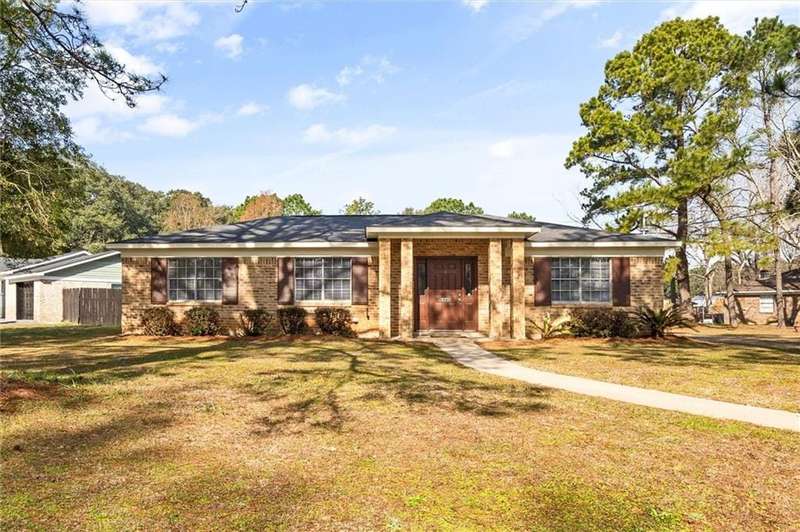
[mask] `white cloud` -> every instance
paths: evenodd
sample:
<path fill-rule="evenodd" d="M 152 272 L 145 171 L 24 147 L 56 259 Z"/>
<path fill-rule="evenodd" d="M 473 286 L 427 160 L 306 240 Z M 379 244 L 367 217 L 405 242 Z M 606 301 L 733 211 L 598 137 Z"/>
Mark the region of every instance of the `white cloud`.
<path fill-rule="evenodd" d="M 108 45 L 106 48 L 113 58 L 126 67 L 126 69 L 136 74 L 147 76 L 152 76 L 164 71 L 164 67 L 153 63 L 147 56 L 141 55 L 134 55 L 129 52 L 120 46 Z"/>
<path fill-rule="evenodd" d="M 353 80 L 355 78 L 359 76 L 363 73 L 363 68 L 358 65 L 353 66 L 346 66 L 341 69 L 336 79 L 338 84 L 341 86 L 349 85 Z"/>
<path fill-rule="evenodd" d="M 692 2 L 676 4 L 662 11 L 660 17 L 662 21 L 678 17 L 685 19 L 700 18 L 711 16 L 718 16 L 721 22 L 730 30 L 742 34 L 752 27 L 755 18 L 766 18 L 778 15 L 789 16 L 787 22 L 796 23 L 800 20 L 800 9 L 796 1 L 777 1 L 771 0 L 749 1 L 719 1 L 697 0 Z"/>
<path fill-rule="evenodd" d="M 599 46 L 603 48 L 614 48 L 618 47 L 621 42 L 623 35 L 621 31 L 617 31 L 606 39 L 600 39 Z"/>
<path fill-rule="evenodd" d="M 228 57 L 232 59 L 236 59 L 242 54 L 243 48 L 243 37 L 239 34 L 232 34 L 228 36 L 218 38 L 214 43 L 214 47 L 222 51 Z"/>
<path fill-rule="evenodd" d="M 539 10 L 526 16 L 524 15 L 516 17 L 513 21 L 506 29 L 504 33 L 514 42 L 520 42 L 526 40 L 534 33 L 543 27 L 545 23 L 559 16 L 572 9 L 583 9 L 598 4 L 600 0 L 566 0 L 562 1 L 557 1 L 552 3 L 542 10 Z"/>
<path fill-rule="evenodd" d="M 128 132 L 121 131 L 105 125 L 99 117 L 86 117 L 75 121 L 71 124 L 74 133 L 78 140 L 83 143 L 90 143 L 105 144 L 129 139 L 133 136 Z"/>
<path fill-rule="evenodd" d="M 166 1 L 136 2 L 122 2 L 118 0 L 87 0 L 81 4 L 89 19 L 90 23 L 94 26 L 119 26 L 124 33 L 143 41 L 162 41 L 176 38 L 187 34 L 200 20 L 199 15 L 185 4 Z"/>
<path fill-rule="evenodd" d="M 122 98 L 117 96 L 113 100 L 102 93 L 96 85 L 89 85 L 85 90 L 82 98 L 77 101 L 70 101 L 66 107 L 66 115 L 73 120 L 89 116 L 99 116 L 112 117 L 116 119 L 128 119 L 138 116 L 154 114 L 160 112 L 170 99 L 165 96 L 158 94 L 144 94 L 136 98 L 136 107 L 132 108 L 128 107 Z"/>
<path fill-rule="evenodd" d="M 489 0 L 462 0 L 462 4 L 470 9 L 475 12 L 481 11 L 489 2 Z"/>
<path fill-rule="evenodd" d="M 342 68 L 337 76 L 337 82 L 340 86 L 344 86 L 348 85 L 357 79 L 362 78 L 379 83 L 384 82 L 386 77 L 399 71 L 399 68 L 395 65 L 385 56 L 379 56 L 365 55 L 357 65 L 348 65 Z"/>
<path fill-rule="evenodd" d="M 184 48 L 179 43 L 169 42 L 161 42 L 156 44 L 154 48 L 159 52 L 163 53 L 172 54 L 176 53 Z"/>
<path fill-rule="evenodd" d="M 261 114 L 267 111 L 269 107 L 265 105 L 259 104 L 255 102 L 248 102 L 239 107 L 237 114 L 241 116 L 251 116 Z"/>
<path fill-rule="evenodd" d="M 181 137 L 185 136 L 198 127 L 199 123 L 178 116 L 174 114 L 161 114 L 148 118 L 145 122 L 138 127 L 140 131 L 161 136 L 176 137 Z"/>
<path fill-rule="evenodd" d="M 499 159 L 507 159 L 512 157 L 516 154 L 515 142 L 510 139 L 509 140 L 499 141 L 494 143 L 489 146 L 489 153 L 492 158 Z"/>
<path fill-rule="evenodd" d="M 314 124 L 305 130 L 303 136 L 304 142 L 313 144 L 326 143 L 335 143 L 350 147 L 362 147 L 385 139 L 397 132 L 395 127 L 376 124 L 371 125 L 361 128 L 342 128 L 334 130 L 330 130 L 325 124 Z"/>
<path fill-rule="evenodd" d="M 344 96 L 330 91 L 324 88 L 318 88 L 308 84 L 301 84 L 289 90 L 287 94 L 287 98 L 290 104 L 296 108 L 302 110 L 310 110 L 322 105 L 340 102 L 344 100 Z"/>

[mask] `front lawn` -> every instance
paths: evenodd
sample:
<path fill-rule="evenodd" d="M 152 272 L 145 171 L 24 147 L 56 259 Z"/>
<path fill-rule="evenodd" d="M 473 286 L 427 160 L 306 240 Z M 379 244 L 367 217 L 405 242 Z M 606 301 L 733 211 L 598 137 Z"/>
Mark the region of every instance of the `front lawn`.
<path fill-rule="evenodd" d="M 721 328 L 701 327 L 693 331 L 685 331 L 688 338 L 682 336 L 663 340 L 634 340 L 558 338 L 545 341 L 508 342 L 496 341 L 482 343 L 483 347 L 501 356 L 534 368 L 606 381 L 740 403 L 800 412 L 800 336 L 792 332 L 775 333 L 764 328 L 746 327 L 736 330 Z"/>
<path fill-rule="evenodd" d="M 435 348 L 421 344 L 335 339 L 253 340 L 124 338 L 103 329 L 0 328 L 3 381 L 0 433 L 3 465 L 0 475 L 0 528 L 177 529 L 406 529 L 667 530 L 718 528 L 760 530 L 788 529 L 800 522 L 800 435 L 733 422 L 723 422 L 549 390 L 478 373 L 457 365 Z"/>

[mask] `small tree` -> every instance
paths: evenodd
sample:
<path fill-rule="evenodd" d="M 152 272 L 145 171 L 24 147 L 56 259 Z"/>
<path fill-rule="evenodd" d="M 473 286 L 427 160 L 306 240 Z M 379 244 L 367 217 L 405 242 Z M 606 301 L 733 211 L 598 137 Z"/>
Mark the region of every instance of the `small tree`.
<path fill-rule="evenodd" d="M 380 213 L 375 207 L 375 204 L 371 201 L 362 197 L 358 197 L 343 207 L 341 213 L 347 215 L 375 215 Z"/>
<path fill-rule="evenodd" d="M 169 204 L 162 222 L 162 230 L 168 232 L 181 231 L 194 228 L 212 225 L 216 222 L 216 211 L 210 200 L 199 193 L 182 190 L 174 190 L 168 194 Z"/>
<path fill-rule="evenodd" d="M 460 199 L 448 197 L 443 198 L 439 198 L 433 201 L 423 210 L 423 214 L 428 214 L 438 212 L 449 212 L 470 215 L 480 215 L 484 214 L 484 210 L 480 207 L 471 202 L 467 203 Z"/>
<path fill-rule="evenodd" d="M 535 217 L 529 213 L 523 212 L 512 211 L 506 216 L 509 218 L 527 222 L 535 222 Z"/>
<path fill-rule="evenodd" d="M 315 209 L 307 202 L 301 194 L 298 193 L 289 195 L 284 198 L 282 203 L 283 209 L 283 215 L 294 215 L 317 216 L 322 214 L 322 210 Z"/>
<path fill-rule="evenodd" d="M 248 196 L 241 205 L 235 208 L 233 214 L 239 222 L 275 216 L 280 216 L 283 212 L 283 202 L 276 194 L 266 191 L 254 196 Z"/>

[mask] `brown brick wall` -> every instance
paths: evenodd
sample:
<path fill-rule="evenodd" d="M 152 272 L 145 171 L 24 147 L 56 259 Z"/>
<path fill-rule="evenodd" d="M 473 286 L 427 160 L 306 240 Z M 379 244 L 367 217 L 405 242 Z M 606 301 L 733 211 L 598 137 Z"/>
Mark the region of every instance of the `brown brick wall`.
<path fill-rule="evenodd" d="M 214 306 L 219 311 L 225 332 L 234 335 L 241 327 L 241 312 L 246 309 L 263 308 L 273 311 L 277 308 L 277 259 L 273 257 L 240 257 L 239 261 L 238 274 L 238 303 L 234 305 L 223 305 L 219 303 L 196 302 L 174 303 L 167 303 L 167 307 L 174 311 L 177 322 L 182 323 L 186 311 L 196 306 Z M 145 309 L 155 306 L 150 303 L 150 257 L 124 257 L 122 261 L 122 277 L 123 281 L 122 296 L 123 305 L 122 314 L 122 330 L 126 333 L 141 333 L 141 319 Z"/>
<path fill-rule="evenodd" d="M 760 313 L 760 296 L 737 296 L 735 299 L 739 320 L 749 324 L 772 324 L 777 322 L 777 305 L 773 302 L 773 313 Z M 800 323 L 800 296 L 784 296 L 786 314 L 790 323 Z"/>
<path fill-rule="evenodd" d="M 633 310 L 642 305 L 657 309 L 661 308 L 663 304 L 663 260 L 659 257 L 630 257 L 630 268 L 631 307 L 612 307 L 621 310 Z M 544 313 L 548 312 L 552 315 L 560 315 L 576 308 L 586 308 L 586 306 L 570 305 L 534 306 L 534 274 L 533 265 L 535 257 L 526 257 L 525 264 L 525 286 L 527 314 L 528 318 L 539 320 Z M 602 307 L 612 308 L 611 303 Z M 590 307 L 596 308 L 597 304 Z"/>

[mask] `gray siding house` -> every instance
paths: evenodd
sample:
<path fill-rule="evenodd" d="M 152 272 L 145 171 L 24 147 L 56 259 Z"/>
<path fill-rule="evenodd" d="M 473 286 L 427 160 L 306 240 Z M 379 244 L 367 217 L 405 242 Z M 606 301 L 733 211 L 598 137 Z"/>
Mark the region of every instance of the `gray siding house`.
<path fill-rule="evenodd" d="M 119 252 L 114 251 L 92 254 L 87 251 L 81 250 L 42 260 L 0 272 L 0 319 L 7 321 L 19 321 L 24 320 L 42 323 L 57 323 L 63 321 L 63 290 L 70 288 L 121 288 L 121 264 Z"/>

